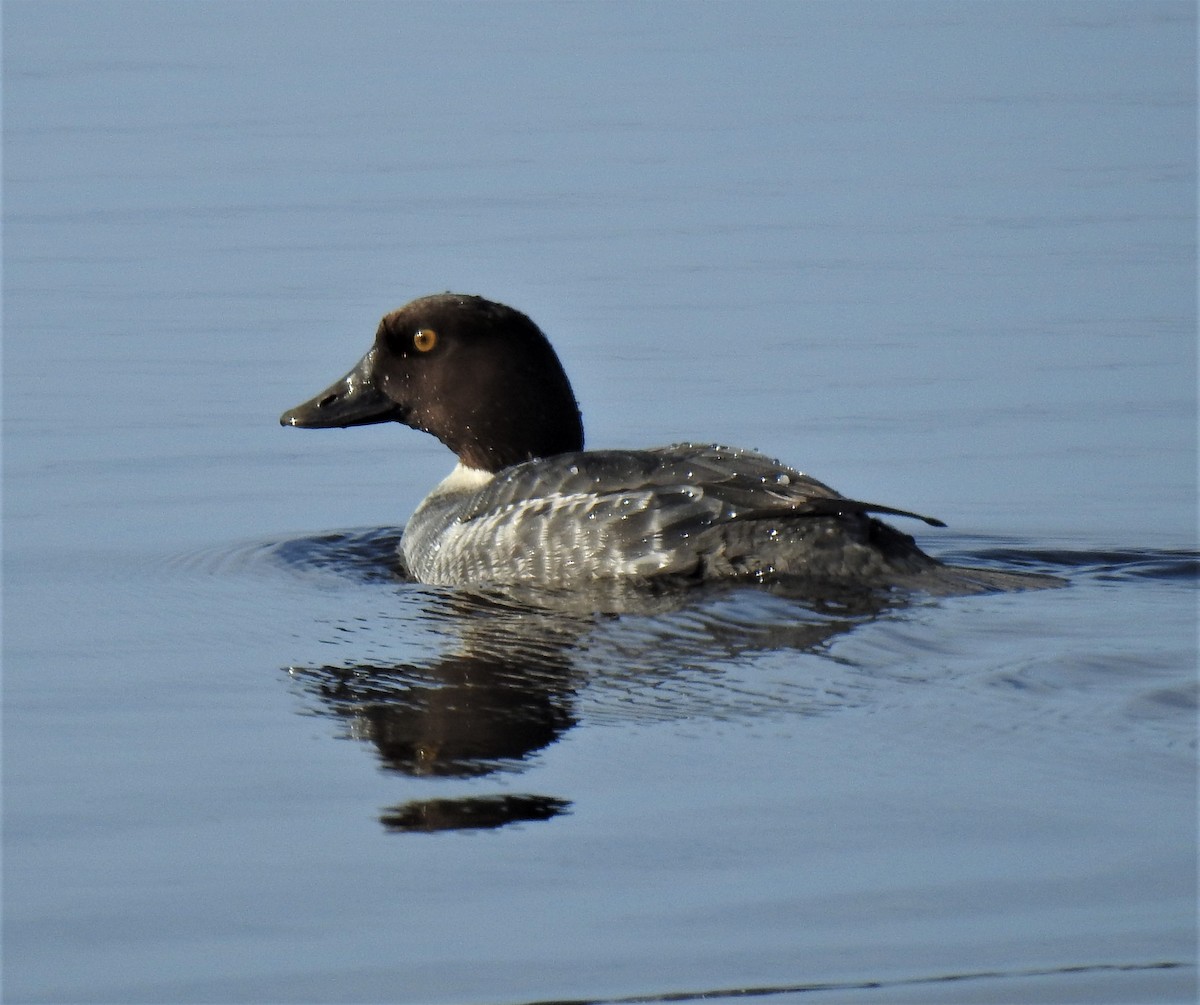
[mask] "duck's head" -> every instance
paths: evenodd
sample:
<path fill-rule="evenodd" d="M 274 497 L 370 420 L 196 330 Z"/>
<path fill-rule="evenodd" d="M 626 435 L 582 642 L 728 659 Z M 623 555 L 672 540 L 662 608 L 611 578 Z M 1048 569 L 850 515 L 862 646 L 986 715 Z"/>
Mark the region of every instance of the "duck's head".
<path fill-rule="evenodd" d="M 396 421 L 430 433 L 447 445 L 468 467 L 493 472 L 520 461 L 583 449 L 582 420 L 569 381 L 548 339 L 528 317 L 512 308 L 475 296 L 446 293 L 420 298 L 385 316 L 379 324 L 374 345 L 351 371 L 315 397 L 281 415 L 281 425 L 309 428 L 342 427 Z"/>

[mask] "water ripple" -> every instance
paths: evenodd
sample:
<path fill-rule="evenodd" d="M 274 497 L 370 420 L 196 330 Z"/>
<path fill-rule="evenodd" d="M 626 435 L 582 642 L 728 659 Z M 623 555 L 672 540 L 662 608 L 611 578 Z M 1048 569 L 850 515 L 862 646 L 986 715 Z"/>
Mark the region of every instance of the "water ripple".
<path fill-rule="evenodd" d="M 1179 744 L 1195 698 L 1179 665 L 1188 656 L 1173 650 L 1135 654 L 1099 629 L 1130 602 L 1154 605 L 1145 589 L 1118 596 L 1110 587 L 1157 583 L 1173 589 L 1196 578 L 1199 556 L 1186 550 L 1038 549 L 1027 542 L 961 537 L 947 560 L 988 569 L 1016 569 L 1067 577 L 1072 588 L 1047 595 L 1015 594 L 950 601 L 900 592 L 815 598 L 749 586 L 601 596 L 603 614 L 594 595 L 524 596 L 520 590 L 472 591 L 423 586 L 405 578 L 396 556 L 401 529 L 381 527 L 263 540 L 179 556 L 175 568 L 206 577 L 284 577 L 287 616 L 295 620 L 295 647 L 286 667 L 304 709 L 342 722 L 345 735 L 374 743 L 385 766 L 407 773 L 468 776 L 515 768 L 582 720 L 600 724 L 809 716 L 928 703 L 931 716 L 947 715 L 947 706 L 998 703 L 1002 721 L 1037 729 L 1046 716 L 1095 716 L 1097 724 L 1115 717 Z M 978 740 L 978 726 L 944 730 L 952 745 Z"/>

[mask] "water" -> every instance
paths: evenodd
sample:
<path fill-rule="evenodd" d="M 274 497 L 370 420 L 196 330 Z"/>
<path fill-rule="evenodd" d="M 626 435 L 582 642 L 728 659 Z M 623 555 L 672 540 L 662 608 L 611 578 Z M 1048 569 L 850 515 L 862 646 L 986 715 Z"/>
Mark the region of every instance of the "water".
<path fill-rule="evenodd" d="M 580 5 L 7 3 L 4 8 L 4 994 L 14 1001 L 606 1001 L 755 991 L 769 1001 L 1188 1002 L 1196 997 L 1196 575 L 1195 24 L 1192 4 Z M 484 294 L 526 310 L 548 331 L 575 382 L 592 446 L 632 446 L 700 438 L 763 449 L 853 495 L 941 516 L 950 531 L 919 530 L 923 546 L 950 561 L 1063 575 L 1071 585 L 1051 592 L 824 607 L 754 590 L 718 592 L 616 618 L 531 612 L 507 597 L 474 598 L 396 580 L 388 556 L 406 516 L 451 464 L 439 443 L 400 427 L 305 433 L 278 428 L 277 415 L 340 375 L 367 346 L 379 315 L 411 297 L 447 288 Z"/>

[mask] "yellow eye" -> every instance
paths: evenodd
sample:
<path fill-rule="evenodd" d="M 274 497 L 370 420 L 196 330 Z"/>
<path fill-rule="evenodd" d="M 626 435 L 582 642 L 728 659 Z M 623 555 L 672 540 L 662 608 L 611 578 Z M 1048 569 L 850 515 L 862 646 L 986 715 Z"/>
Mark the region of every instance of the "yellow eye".
<path fill-rule="evenodd" d="M 436 331 L 429 329 L 421 329 L 414 334 L 413 339 L 413 345 L 418 351 L 423 353 L 431 351 L 436 345 L 438 337 Z"/>

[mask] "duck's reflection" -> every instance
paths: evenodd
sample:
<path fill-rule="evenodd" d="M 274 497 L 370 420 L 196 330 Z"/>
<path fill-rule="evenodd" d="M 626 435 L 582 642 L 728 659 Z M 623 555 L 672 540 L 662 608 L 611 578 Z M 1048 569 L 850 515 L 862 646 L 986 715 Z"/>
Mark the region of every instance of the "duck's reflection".
<path fill-rule="evenodd" d="M 346 723 L 348 736 L 373 743 L 383 768 L 412 777 L 471 778 L 521 770 L 529 758 L 575 724 L 571 649 L 585 624 L 484 595 L 442 596 L 430 593 L 423 606 L 425 615 L 441 622 L 445 632 L 459 635 L 456 652 L 424 663 L 382 664 L 378 662 L 289 668 L 289 672 L 321 710 Z M 568 810 L 570 802 L 554 796 L 505 794 L 417 800 L 385 809 L 380 820 L 391 831 L 426 831 L 493 828 L 517 821 L 547 820 Z"/>
<path fill-rule="evenodd" d="M 386 809 L 380 816 L 381 823 L 390 831 L 405 832 L 430 832 L 473 829 L 490 829 L 521 821 L 538 821 L 547 820 L 569 811 L 570 803 L 565 800 L 545 796 L 504 794 L 487 796 L 415 800 Z"/>
<path fill-rule="evenodd" d="M 405 584 L 398 601 L 418 608 L 407 617 L 402 609 L 387 627 L 394 632 L 431 625 L 444 654 L 424 661 L 386 662 L 377 658 L 345 664 L 287 668 L 314 708 L 345 723 L 347 736 L 372 743 L 384 769 L 414 778 L 469 779 L 523 771 L 537 752 L 545 750 L 576 724 L 581 691 L 587 683 L 590 701 L 636 707 L 643 701 L 661 719 L 662 703 L 710 703 L 708 714 L 724 717 L 720 702 L 734 700 L 713 682 L 713 669 L 739 653 L 758 649 L 812 651 L 894 603 L 879 597 L 837 598 L 794 608 L 756 592 L 757 600 L 732 598 L 697 604 L 697 593 L 623 594 L 525 598 L 513 595 L 441 591 Z M 570 803 L 554 795 L 481 795 L 475 792 L 461 798 L 424 798 L 385 809 L 380 822 L 391 831 L 432 831 L 498 827 L 516 821 L 546 820 L 566 812 Z"/>
<path fill-rule="evenodd" d="M 410 776 L 476 777 L 516 767 L 531 754 L 547 746 L 573 724 L 571 687 L 566 667 L 460 653 L 422 667 L 360 664 L 349 667 L 328 666 L 290 670 L 309 693 L 321 699 L 328 711 L 348 724 L 350 736 L 374 743 L 384 767 Z"/>

